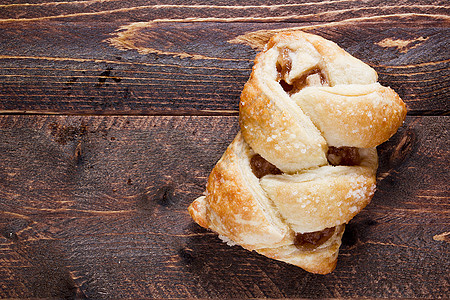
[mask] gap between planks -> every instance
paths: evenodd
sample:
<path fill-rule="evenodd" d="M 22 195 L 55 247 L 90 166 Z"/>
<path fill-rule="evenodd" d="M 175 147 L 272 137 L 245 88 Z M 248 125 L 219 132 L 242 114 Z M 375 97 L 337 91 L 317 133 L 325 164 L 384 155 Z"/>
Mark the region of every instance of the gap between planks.
<path fill-rule="evenodd" d="M 150 116 L 154 117 L 161 116 L 239 116 L 239 110 L 199 110 L 191 111 L 187 110 L 167 111 L 94 111 L 89 110 L 57 111 L 47 111 L 33 110 L 29 111 L 17 110 L 0 110 L 0 115 L 36 115 L 73 116 Z M 416 117 L 421 116 L 450 116 L 450 111 L 446 110 L 423 110 L 421 111 L 408 111 L 407 115 Z"/>
<path fill-rule="evenodd" d="M 206 110 L 186 111 L 182 110 L 172 111 L 75 111 L 60 112 L 54 111 L 31 111 L 9 110 L 0 110 L 0 115 L 39 115 L 70 116 L 150 116 L 154 117 L 161 116 L 239 116 L 239 110 Z"/>

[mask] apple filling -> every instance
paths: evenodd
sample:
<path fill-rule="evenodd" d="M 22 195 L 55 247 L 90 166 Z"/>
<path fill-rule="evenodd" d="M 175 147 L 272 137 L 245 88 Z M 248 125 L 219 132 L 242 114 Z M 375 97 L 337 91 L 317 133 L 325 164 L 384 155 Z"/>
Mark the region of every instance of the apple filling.
<path fill-rule="evenodd" d="M 292 60 L 290 57 L 291 50 L 287 48 L 283 48 L 280 53 L 276 65 L 277 72 L 277 77 L 276 79 L 282 87 L 285 92 L 289 95 L 295 94 L 304 88 L 308 86 L 330 86 L 323 72 L 319 68 L 315 68 L 308 71 L 300 76 L 301 77 L 296 78 L 290 83 L 287 82 L 286 79 L 292 68 Z"/>
<path fill-rule="evenodd" d="M 307 251 L 312 250 L 323 244 L 335 234 L 336 226 L 319 231 L 303 233 L 295 233 L 294 245 L 300 249 Z M 341 165 L 350 166 L 359 165 L 361 162 L 361 158 L 359 154 L 358 148 L 352 147 L 334 147 L 330 146 L 327 155 L 328 162 L 332 165 L 336 166 Z M 250 164 L 253 174 L 259 179 L 267 175 L 278 175 L 284 173 L 257 153 L 250 158 Z"/>
<path fill-rule="evenodd" d="M 354 166 L 360 164 L 362 159 L 361 159 L 358 148 L 354 147 L 336 147 L 330 146 L 328 150 L 327 157 L 329 164 L 336 166 L 342 165 L 343 166 Z"/>
<path fill-rule="evenodd" d="M 298 247 L 299 248 L 307 250 L 312 250 L 318 247 L 323 244 L 334 234 L 336 227 L 331 227 L 333 228 L 327 228 L 323 230 L 314 232 L 300 233 L 296 233 L 295 236 L 294 245 Z"/>
<path fill-rule="evenodd" d="M 277 168 L 277 167 L 266 160 L 261 156 L 258 154 L 254 154 L 256 155 L 253 155 L 250 161 L 250 165 L 253 173 L 259 179 L 266 175 L 272 174 L 273 175 L 277 175 L 282 174 L 282 171 Z"/>

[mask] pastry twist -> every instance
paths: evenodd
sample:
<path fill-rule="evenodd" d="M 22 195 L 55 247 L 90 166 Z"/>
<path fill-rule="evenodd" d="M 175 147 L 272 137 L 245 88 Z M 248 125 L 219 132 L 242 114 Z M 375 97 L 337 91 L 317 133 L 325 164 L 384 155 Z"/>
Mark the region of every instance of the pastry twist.
<path fill-rule="evenodd" d="M 390 138 L 403 123 L 406 113 L 405 104 L 393 90 L 377 83 L 377 74 L 372 68 L 350 55 L 334 43 L 315 35 L 296 31 L 276 34 L 270 40 L 263 51 L 257 55 L 250 78 L 243 89 L 240 104 L 240 131 L 209 175 L 205 195 L 198 198 L 189 207 L 190 215 L 199 225 L 217 232 L 223 240 L 257 252 L 268 257 L 292 264 L 314 273 L 325 274 L 331 272 L 335 267 L 345 225 L 370 202 L 376 187 L 377 152 L 375 147 Z"/>

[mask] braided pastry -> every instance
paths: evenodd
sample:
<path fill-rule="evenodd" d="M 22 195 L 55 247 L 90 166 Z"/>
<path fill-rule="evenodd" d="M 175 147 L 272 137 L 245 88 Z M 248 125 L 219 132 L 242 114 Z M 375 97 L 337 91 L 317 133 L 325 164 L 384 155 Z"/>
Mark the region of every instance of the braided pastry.
<path fill-rule="evenodd" d="M 390 138 L 402 123 L 406 114 L 405 104 L 394 91 L 377 83 L 377 75 L 374 70 L 333 43 L 318 36 L 297 31 L 276 34 L 270 40 L 263 51 L 257 55 L 251 75 L 242 92 L 240 104 L 240 131 L 210 174 L 205 195 L 198 198 L 189 207 L 190 215 L 199 225 L 217 232 L 223 240 L 257 252 L 268 257 L 292 264 L 314 273 L 325 274 L 331 272 L 335 267 L 345 225 L 370 202 L 375 190 L 377 162 L 376 146 Z"/>

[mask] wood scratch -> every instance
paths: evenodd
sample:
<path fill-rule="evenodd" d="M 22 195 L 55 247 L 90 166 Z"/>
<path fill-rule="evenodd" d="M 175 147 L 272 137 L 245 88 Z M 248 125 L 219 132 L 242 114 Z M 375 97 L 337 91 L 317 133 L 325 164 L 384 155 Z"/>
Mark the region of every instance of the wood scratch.
<path fill-rule="evenodd" d="M 76 235 L 72 236 L 75 237 L 84 236 L 82 237 L 93 236 L 97 237 L 106 236 L 122 236 L 120 237 L 129 236 L 137 236 L 135 235 L 144 236 L 159 236 L 174 237 L 181 238 L 198 237 L 213 236 L 217 236 L 217 234 L 213 232 L 192 233 L 180 234 L 173 234 L 162 232 L 153 232 L 147 231 L 145 232 L 121 232 L 91 233 L 86 233 L 86 232 L 81 235 Z"/>
<path fill-rule="evenodd" d="M 137 6 L 140 7 L 167 8 L 205 8 L 228 9 L 234 9 L 238 10 L 243 9 L 247 9 L 266 8 L 270 9 L 286 7 L 315 6 L 320 5 L 331 4 L 335 4 L 338 2 L 352 2 L 355 0 L 340 0 L 336 1 L 325 1 L 318 3 L 314 2 L 304 3 L 275 4 L 269 5 L 218 5 L 186 4 L 160 4 L 144 6 Z M 56 6 L 64 4 L 67 5 L 74 5 L 81 4 L 85 6 L 88 4 L 92 4 L 100 2 L 115 2 L 114 0 L 110 1 L 100 0 L 87 0 L 85 1 L 74 1 L 70 2 L 66 1 L 57 2 L 37 3 L 24 3 L 10 4 L 0 5 L 0 7 L 6 7 L 29 6 Z"/>
<path fill-rule="evenodd" d="M 373 206 L 384 210 L 403 212 L 410 214 L 443 214 L 445 215 L 449 213 L 448 210 L 444 210 L 440 209 L 441 210 L 436 210 L 420 208 L 407 208 L 395 207 L 391 207 L 383 205 L 378 204 L 374 204 Z"/>
<path fill-rule="evenodd" d="M 20 218 L 27 220 L 30 220 L 30 217 L 25 215 L 20 214 L 6 211 L 1 211 L 3 212 L 0 212 L 1 214 L 5 214 L 10 215 L 15 217 Z"/>
<path fill-rule="evenodd" d="M 438 61 L 434 61 L 421 63 L 405 65 L 380 65 L 382 64 L 376 65 L 372 65 L 369 63 L 367 63 L 373 67 L 379 67 L 395 69 L 403 69 L 420 67 L 424 67 L 441 64 L 445 64 L 449 62 L 450 62 L 450 58 L 446 60 Z"/>
<path fill-rule="evenodd" d="M 154 53 L 160 55 L 170 55 L 175 57 L 196 59 L 232 61 L 249 61 L 249 59 L 229 58 L 223 58 L 206 56 L 201 54 L 196 54 L 184 52 L 177 52 L 157 49 L 153 47 L 150 47 L 152 40 L 157 39 L 157 35 L 147 30 L 153 27 L 156 21 L 151 21 L 149 22 L 137 22 L 122 26 L 116 32 L 114 37 L 105 40 L 104 42 L 110 43 L 114 47 L 122 51 L 135 50 L 141 54 L 147 54 Z"/>
<path fill-rule="evenodd" d="M 137 65 L 149 67 L 170 67 L 182 69 L 198 69 L 198 66 L 182 66 L 174 64 L 160 64 L 156 63 L 134 62 L 128 62 L 102 59 L 84 58 L 60 57 L 35 56 L 17 55 L 0 55 L 0 59 L 27 59 L 38 60 L 61 61 L 70 61 L 86 63 L 101 63 L 121 65 L 132 65 L 136 66 Z M 202 66 L 202 69 L 219 70 L 236 70 L 231 68 L 225 68 L 210 66 Z M 249 69 L 240 69 L 243 70 L 251 70 Z"/>
<path fill-rule="evenodd" d="M 397 48 L 400 53 L 405 53 L 412 49 L 413 49 L 419 46 L 423 42 L 428 40 L 430 38 L 419 37 L 419 38 L 408 40 L 396 39 L 386 38 L 376 44 L 382 47 L 387 48 L 393 47 Z"/>
<path fill-rule="evenodd" d="M 209 17 L 201 18 L 191 17 L 180 19 L 155 19 L 150 22 L 159 23 L 184 23 L 217 22 L 222 23 L 245 22 L 276 22 L 292 20 L 299 20 L 311 17 L 317 18 L 317 16 L 341 13 L 353 12 L 361 9 L 344 9 L 342 10 L 322 12 L 324 13 L 298 15 L 274 16 L 264 17 L 231 17 L 227 18 L 215 17 Z M 342 24 L 351 23 L 357 21 L 369 21 L 394 17 L 398 18 L 405 17 L 432 17 L 446 20 L 450 20 L 450 16 L 437 14 L 404 13 L 398 14 L 376 15 L 372 16 L 351 18 L 339 21 L 333 21 L 321 24 L 313 25 L 308 25 L 297 27 L 297 30 L 304 29 L 311 29 L 323 27 L 333 27 L 342 23 Z M 260 30 L 260 32 L 265 32 L 269 31 L 273 33 L 286 30 L 286 28 L 270 30 Z M 384 8 L 401 8 L 399 7 L 389 6 Z"/>
<path fill-rule="evenodd" d="M 313 14 L 299 15 L 291 15 L 276 17 L 240 17 L 222 18 L 214 17 L 200 18 L 192 17 L 181 19 L 159 19 L 153 20 L 159 22 L 163 21 L 174 22 L 206 22 L 238 22 L 261 21 L 281 21 L 309 17 L 313 17 L 317 18 L 318 16 L 342 13 L 371 9 L 370 7 L 362 7 L 360 8 L 354 8 L 344 9 Z M 32 18 L 4 19 L 0 19 L 0 22 L 24 22 L 48 20 L 54 19 L 80 17 L 88 16 L 109 15 L 115 13 L 129 12 L 147 9 L 157 9 L 158 7 L 154 5 L 146 5 L 142 6 L 123 8 L 93 12 L 85 12 L 77 13 L 46 16 Z M 433 9 L 442 8 L 446 8 L 445 6 L 427 5 L 407 5 L 409 6 L 401 5 L 393 6 L 378 7 L 375 9 L 389 8 L 394 9 L 409 8 L 428 8 Z M 399 16 L 407 15 L 410 16 L 431 16 L 445 18 L 450 18 L 450 16 L 434 14 L 436 15 L 415 13 L 408 13 L 404 14 L 397 14 L 380 16 L 364 17 L 359 19 L 369 19 L 374 17 Z M 233 6 L 220 6 L 228 9 Z M 206 6 L 204 7 L 211 8 L 210 6 Z M 239 7 L 234 6 L 237 10 Z M 179 7 L 181 6 L 177 5 L 175 6 Z M 253 7 L 247 6 L 249 8 Z M 216 9 L 220 7 L 215 7 Z"/>
<path fill-rule="evenodd" d="M 433 240 L 437 241 L 450 242 L 450 232 L 443 232 L 445 233 L 438 234 L 433 236 Z"/>
<path fill-rule="evenodd" d="M 432 196 L 428 195 L 417 195 L 416 197 L 420 198 L 435 199 L 449 199 L 450 197 L 448 196 L 438 196 L 430 195 Z"/>
<path fill-rule="evenodd" d="M 136 211 L 134 210 L 114 210 L 109 211 L 89 210 L 76 209 L 66 208 L 53 209 L 49 208 L 37 208 L 25 206 L 23 208 L 32 210 L 36 210 L 51 213 L 61 213 L 74 212 L 88 214 L 110 215 L 121 214 L 126 214 Z"/>
<path fill-rule="evenodd" d="M 417 250 L 421 250 L 422 248 L 417 247 L 413 247 L 406 245 L 392 243 L 388 242 L 385 242 L 371 241 L 370 240 L 365 243 L 369 244 L 385 246 L 399 247 L 404 248 L 412 249 Z"/>

